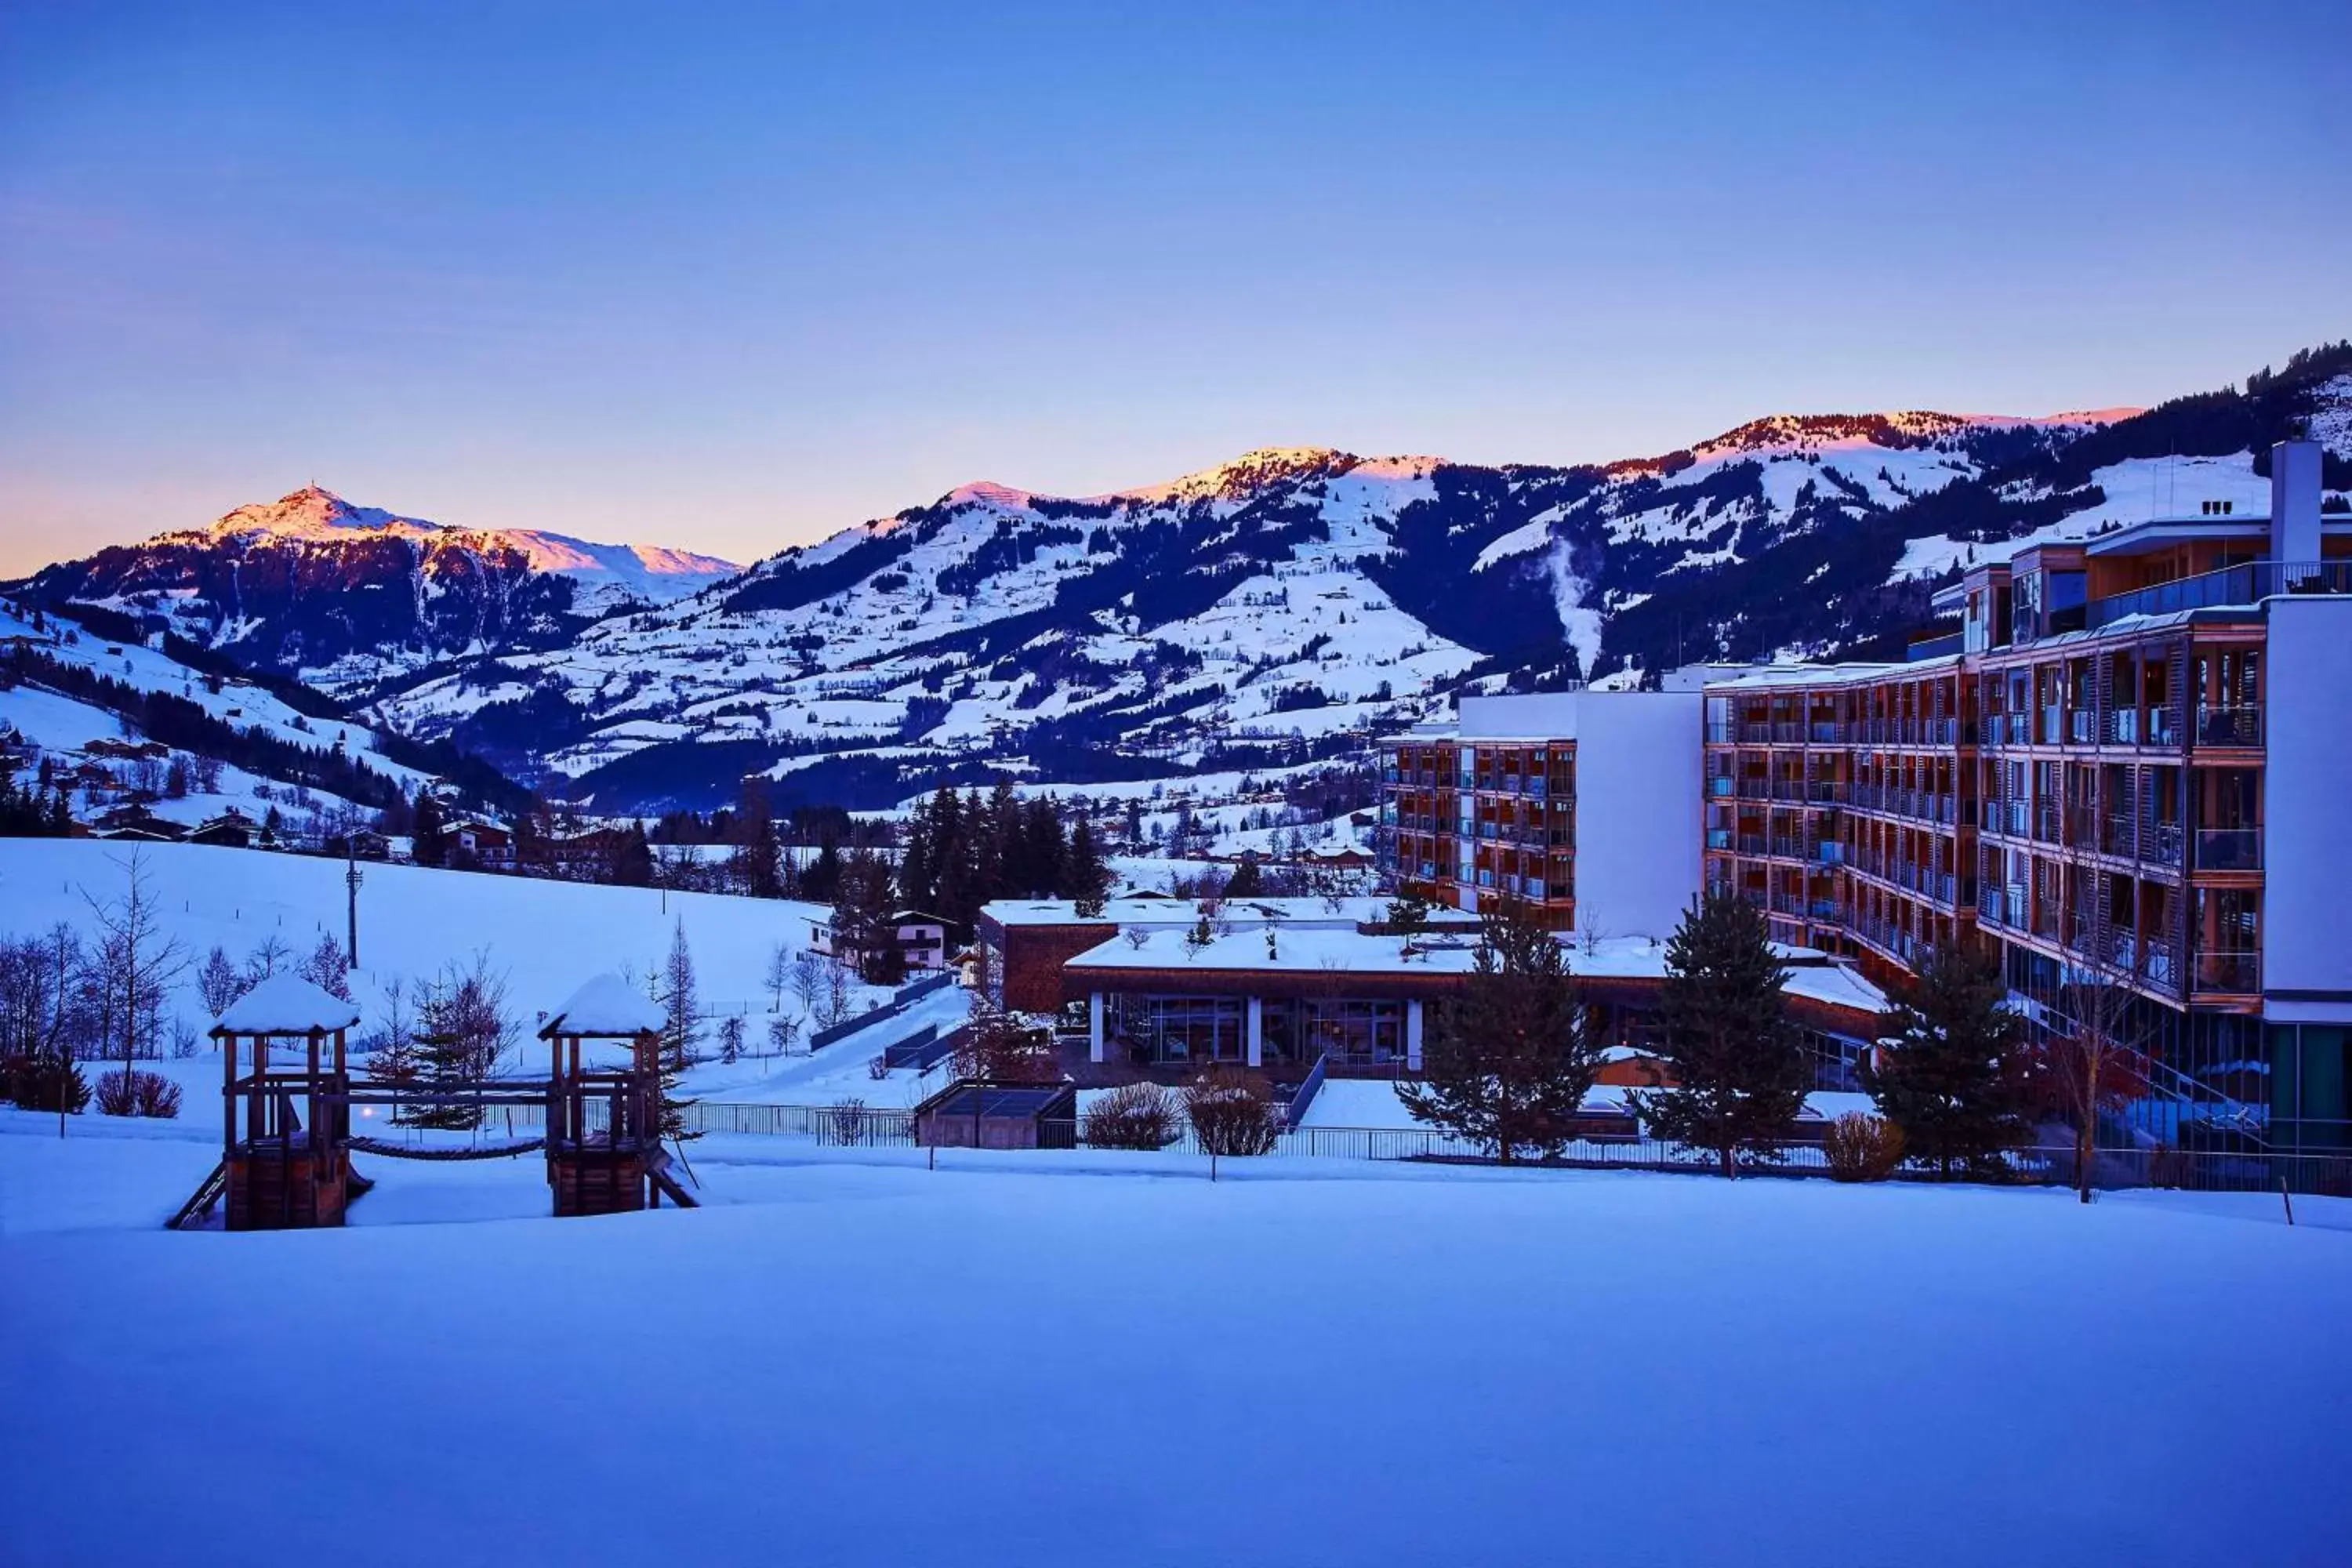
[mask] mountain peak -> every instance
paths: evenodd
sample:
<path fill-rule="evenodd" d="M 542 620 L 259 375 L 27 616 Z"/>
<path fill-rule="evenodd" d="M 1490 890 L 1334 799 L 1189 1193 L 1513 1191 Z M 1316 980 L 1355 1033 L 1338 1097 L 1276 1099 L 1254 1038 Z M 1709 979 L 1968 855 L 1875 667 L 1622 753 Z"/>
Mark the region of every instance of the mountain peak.
<path fill-rule="evenodd" d="M 1090 500 L 1152 502 L 1204 500 L 1236 500 L 1266 486 L 1288 481 L 1333 477 L 1355 467 L 1361 459 L 1352 454 L 1324 447 L 1272 447 L 1253 449 L 1222 464 L 1157 485 L 1121 490 Z"/>

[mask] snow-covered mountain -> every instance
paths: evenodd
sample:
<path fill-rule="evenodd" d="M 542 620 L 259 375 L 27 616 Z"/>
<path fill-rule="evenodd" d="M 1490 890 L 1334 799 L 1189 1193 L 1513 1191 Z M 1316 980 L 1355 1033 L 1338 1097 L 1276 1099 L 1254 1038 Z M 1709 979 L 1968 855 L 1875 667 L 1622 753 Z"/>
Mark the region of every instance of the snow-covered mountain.
<path fill-rule="evenodd" d="M 230 652 L 248 667 L 292 676 L 341 696 L 446 659 L 558 644 L 604 614 L 693 592 L 738 571 L 728 561 L 658 547 L 603 544 L 541 531 L 457 528 L 359 506 L 312 485 L 271 502 L 242 507 L 202 528 L 171 531 L 42 572 L 26 584 L 28 595 L 47 603 L 79 602 L 161 620 L 193 643 Z"/>
<path fill-rule="evenodd" d="M 277 813 L 290 835 L 318 837 L 346 805 L 373 814 L 437 779 L 465 800 L 499 807 L 519 805 L 525 794 L 471 758 L 372 728 L 297 681 L 242 676 L 229 660 L 192 654 L 187 645 L 158 635 L 179 652 L 137 640 L 102 611 L 85 626 L 0 601 L 0 777 L 14 775 L 17 785 L 64 788 L 79 821 L 100 827 L 152 816 L 187 829 L 233 809 L 257 825 Z"/>
<path fill-rule="evenodd" d="M 1454 692 L 1603 678 L 1623 682 L 1688 659 L 1895 654 L 1956 568 L 2032 538 L 2082 534 L 2217 498 L 2261 510 L 2268 443 L 2305 428 L 2329 445 L 2328 487 L 2352 490 L 2352 343 L 2301 353 L 2282 371 L 2155 407 L 2018 418 L 1927 412 L 1767 416 L 1675 452 L 1602 465 L 1469 465 L 1431 457 L 1366 458 L 1325 447 L 1269 448 L 1159 485 L 1076 499 L 979 482 L 657 602 L 588 615 L 519 542 L 461 554 L 446 530 L 413 540 L 388 519 L 360 530 L 371 541 L 452 550 L 453 570 L 371 577 L 356 591 L 257 616 L 236 514 L 189 542 L 178 571 L 205 586 L 187 595 L 86 562 L 36 581 L 160 617 L 195 615 L 218 646 L 369 697 L 371 716 L 402 733 L 455 743 L 550 790 L 615 808 L 719 804 L 761 773 L 781 796 L 870 805 L 994 769 L 1076 785 L 1198 773 L 1266 775 L 1364 756 L 1366 733 L 1446 706 Z M 333 546 L 326 543 L 264 530 L 272 556 Z"/>

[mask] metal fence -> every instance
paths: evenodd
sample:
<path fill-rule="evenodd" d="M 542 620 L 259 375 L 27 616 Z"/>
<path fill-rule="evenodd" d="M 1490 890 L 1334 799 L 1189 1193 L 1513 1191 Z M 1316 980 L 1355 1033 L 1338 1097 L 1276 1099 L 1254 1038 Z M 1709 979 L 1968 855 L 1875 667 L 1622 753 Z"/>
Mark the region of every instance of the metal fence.
<path fill-rule="evenodd" d="M 2102 1189 L 2157 1188 L 2215 1192 L 2280 1192 L 2352 1196 L 2352 1149 L 2340 1153 L 2230 1152 L 2136 1146 L 2101 1147 L 2095 1152 L 2092 1184 Z M 803 1139 L 827 1148 L 920 1147 L 916 1119 L 911 1110 L 882 1108 L 847 1100 L 830 1106 L 697 1101 L 679 1108 L 683 1131 Z M 1497 1164 L 1493 1146 L 1430 1129 L 1308 1126 L 1279 1130 L 1263 1158 L 1307 1158 L 1479 1165 Z M 1714 1152 L 1654 1139 L 1601 1137 L 1574 1140 L 1548 1160 L 1523 1153 L 1515 1164 L 1551 1168 L 1714 1173 L 1720 1166 Z M 2071 1185 L 2076 1178 L 2072 1145 L 2012 1150 L 2004 1159 L 2009 1180 L 2021 1184 Z M 1820 1147 L 1795 1143 L 1770 1158 L 1741 1158 L 1742 1174 L 1826 1178 L 1831 1171 Z M 1084 1116 L 1041 1124 L 1040 1150 L 1034 1152 L 1042 1169 L 1053 1169 L 1059 1150 L 1090 1151 Z M 1158 1155 L 1206 1158 L 1211 1152 L 1180 1113 L 1160 1150 L 1123 1152 L 1149 1159 Z M 1930 1182 L 1939 1179 L 1934 1170 L 1908 1163 L 1894 1174 L 1898 1181 Z M 537 1108 L 522 1107 L 512 1112 L 516 1131 L 537 1126 Z"/>

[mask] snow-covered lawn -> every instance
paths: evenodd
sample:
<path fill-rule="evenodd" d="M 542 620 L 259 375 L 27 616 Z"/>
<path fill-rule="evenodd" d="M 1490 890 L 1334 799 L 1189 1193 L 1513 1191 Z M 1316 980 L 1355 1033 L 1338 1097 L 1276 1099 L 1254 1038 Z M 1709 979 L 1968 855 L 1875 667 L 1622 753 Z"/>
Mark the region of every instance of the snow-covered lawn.
<path fill-rule="evenodd" d="M 1148 1176 L 1111 1157 L 943 1152 L 938 1173 L 899 1150 L 822 1164 L 810 1146 L 717 1137 L 691 1146 L 709 1208 L 549 1221 L 537 1161 L 445 1167 L 371 1163 L 379 1183 L 342 1232 L 171 1235 L 152 1228 L 215 1157 L 193 1130 L 79 1121 L 61 1144 L 49 1120 L 0 1112 L 0 1402 L 20 1436 L 0 1475 L 0 1558 L 12 1563 L 250 1563 L 259 1543 L 316 1542 L 345 1563 L 594 1561 L 853 1563 L 2335 1563 L 2352 1537 L 2339 1428 L 2352 1392 L 2341 1327 L 2352 1284 L 2352 1205 L 2306 1198 L 2291 1230 L 2264 1198 L 2112 1196 L 2085 1211 L 2061 1193 L 1233 1161 L 1214 1185 L 1180 1160 Z"/>

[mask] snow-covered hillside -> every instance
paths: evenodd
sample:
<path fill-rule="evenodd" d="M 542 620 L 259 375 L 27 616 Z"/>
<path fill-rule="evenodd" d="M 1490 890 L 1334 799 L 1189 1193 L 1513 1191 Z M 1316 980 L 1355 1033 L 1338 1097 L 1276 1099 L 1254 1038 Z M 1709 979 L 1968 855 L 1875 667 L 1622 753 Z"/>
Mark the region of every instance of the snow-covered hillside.
<path fill-rule="evenodd" d="M 1591 673 L 1611 662 L 1606 627 L 1674 574 L 1716 574 L 1790 538 L 1876 514 L 1989 467 L 1991 453 L 2060 442 L 2084 424 L 1918 416 L 1759 422 L 1687 452 L 1604 469 L 1467 467 L 1431 458 L 1364 458 L 1324 448 L 1272 448 L 1164 484 L 1078 500 L 982 483 L 770 559 L 732 582 L 660 607 L 604 619 L 565 647 L 482 662 L 384 699 L 388 722 L 498 745 L 515 726 L 535 733 L 541 764 L 597 798 L 712 800 L 749 770 L 778 775 L 858 758 L 899 780 L 981 757 L 1062 782 L 1210 766 L 1221 752 L 1275 768 L 1360 745 L 1366 731 L 1420 716 L 1481 668 L 1559 662 Z"/>
<path fill-rule="evenodd" d="M 764 983 L 772 953 L 779 944 L 794 953 L 807 946 L 809 921 L 827 912 L 814 905 L 376 864 L 366 867 L 360 900 L 360 966 L 351 980 L 367 1029 L 381 1017 L 386 984 L 397 978 L 412 992 L 451 963 L 468 963 L 478 954 L 507 982 L 510 1006 L 527 1022 L 601 971 L 651 974 L 682 924 L 697 966 L 704 1006 L 714 1015 L 745 1016 L 756 1044 L 772 1000 Z M 343 864 L 331 858 L 164 843 L 136 847 L 165 931 L 199 962 L 216 944 L 239 963 L 273 938 L 298 962 L 326 934 L 343 940 L 347 912 Z M 91 840 L 0 839 L 0 938 L 37 936 L 60 921 L 90 932 L 93 900 L 113 900 L 122 892 L 131 847 Z M 190 976 L 169 997 L 166 1012 L 198 1030 L 210 1024 Z M 853 985 L 853 999 L 878 999 L 880 992 Z"/>
<path fill-rule="evenodd" d="M 436 775 L 383 752 L 413 751 L 361 722 L 308 715 L 263 685 L 194 669 L 157 648 L 135 642 L 112 643 L 65 622 L 47 621 L 41 626 L 0 603 L 0 736 L 12 737 L 13 756 L 28 783 L 45 760 L 61 783 L 71 774 L 75 814 L 86 822 L 102 820 L 108 811 L 130 806 L 188 827 L 232 809 L 258 823 L 278 808 L 292 827 L 355 804 L 370 813 L 383 806 L 384 788 L 338 795 L 309 759 L 347 763 L 382 785 L 410 796 Z M 170 724 L 152 772 L 166 775 L 175 756 L 209 786 L 167 791 L 142 778 L 138 760 L 108 754 L 108 748 L 149 739 L 141 724 L 112 702 L 164 697 L 201 721 Z"/>

